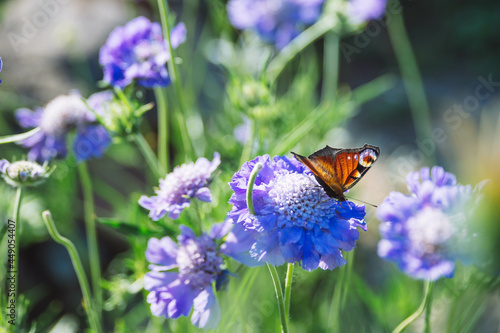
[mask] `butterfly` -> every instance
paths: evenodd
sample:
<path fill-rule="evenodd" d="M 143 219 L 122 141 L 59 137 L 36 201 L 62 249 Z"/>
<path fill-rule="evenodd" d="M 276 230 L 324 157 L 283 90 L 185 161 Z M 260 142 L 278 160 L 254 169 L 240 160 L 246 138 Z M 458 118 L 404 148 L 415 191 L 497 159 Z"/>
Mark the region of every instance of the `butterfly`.
<path fill-rule="evenodd" d="M 353 187 L 363 176 L 370 168 L 377 159 L 380 153 L 380 149 L 376 146 L 365 144 L 363 147 L 351 149 L 333 148 L 328 145 L 324 148 L 315 152 L 307 157 L 291 152 L 295 158 L 304 164 L 311 170 L 319 184 L 323 187 L 327 195 L 340 201 L 346 201 L 344 194 L 345 191 Z"/>

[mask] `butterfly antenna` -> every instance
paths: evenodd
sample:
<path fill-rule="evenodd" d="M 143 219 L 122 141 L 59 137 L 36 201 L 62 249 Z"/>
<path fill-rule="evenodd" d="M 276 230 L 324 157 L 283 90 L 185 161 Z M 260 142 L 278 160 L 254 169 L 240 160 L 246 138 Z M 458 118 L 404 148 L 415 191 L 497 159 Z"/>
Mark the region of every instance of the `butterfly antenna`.
<path fill-rule="evenodd" d="M 361 202 L 365 204 L 369 205 L 375 208 L 379 207 L 378 206 L 367 202 L 359 199 L 357 199 L 350 197 L 345 197 L 351 200 L 355 200 L 359 202 Z"/>

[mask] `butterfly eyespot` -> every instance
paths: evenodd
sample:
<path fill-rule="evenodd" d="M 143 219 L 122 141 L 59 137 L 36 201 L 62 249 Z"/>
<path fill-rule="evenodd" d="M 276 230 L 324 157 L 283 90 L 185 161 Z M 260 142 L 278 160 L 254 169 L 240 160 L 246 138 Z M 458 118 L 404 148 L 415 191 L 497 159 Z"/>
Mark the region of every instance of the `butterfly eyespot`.
<path fill-rule="evenodd" d="M 377 154 L 373 150 L 369 149 L 367 149 L 361 153 L 360 156 L 360 162 L 359 160 L 360 165 L 364 167 L 368 167 L 371 166 L 376 159 L 377 158 Z"/>

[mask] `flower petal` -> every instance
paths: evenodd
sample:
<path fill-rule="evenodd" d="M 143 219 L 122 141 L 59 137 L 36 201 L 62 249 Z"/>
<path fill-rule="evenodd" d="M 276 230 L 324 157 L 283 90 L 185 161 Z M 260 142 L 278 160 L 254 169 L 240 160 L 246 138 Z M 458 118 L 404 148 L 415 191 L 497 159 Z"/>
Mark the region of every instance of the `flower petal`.
<path fill-rule="evenodd" d="M 162 266 L 162 269 L 167 270 L 177 266 L 176 260 L 178 247 L 176 243 L 172 241 L 169 237 L 164 237 L 160 240 L 155 238 L 151 238 L 148 243 L 146 254 L 146 259 L 150 262 Z"/>
<path fill-rule="evenodd" d="M 211 287 L 209 287 L 200 292 L 200 293 L 194 300 L 194 310 L 191 319 L 192 324 L 200 328 L 209 329 L 213 329 L 217 328 L 221 316 L 220 311 L 220 307 L 216 297 L 213 292 Z"/>

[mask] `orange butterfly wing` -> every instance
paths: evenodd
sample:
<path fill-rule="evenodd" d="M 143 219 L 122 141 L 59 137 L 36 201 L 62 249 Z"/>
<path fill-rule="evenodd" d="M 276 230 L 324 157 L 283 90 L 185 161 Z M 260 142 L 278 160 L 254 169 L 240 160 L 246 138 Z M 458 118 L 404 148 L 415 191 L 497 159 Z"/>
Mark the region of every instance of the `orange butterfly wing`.
<path fill-rule="evenodd" d="M 307 166 L 313 173 L 318 182 L 325 190 L 328 195 L 341 201 L 345 201 L 346 199 L 343 193 L 354 186 L 362 177 L 376 160 L 380 152 L 379 148 L 375 146 L 365 144 L 362 148 L 346 149 L 333 148 L 328 146 L 312 154 L 307 158 L 292 152 L 296 158 Z"/>

